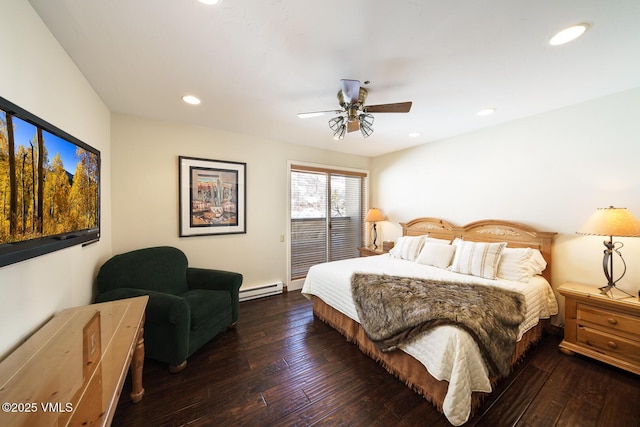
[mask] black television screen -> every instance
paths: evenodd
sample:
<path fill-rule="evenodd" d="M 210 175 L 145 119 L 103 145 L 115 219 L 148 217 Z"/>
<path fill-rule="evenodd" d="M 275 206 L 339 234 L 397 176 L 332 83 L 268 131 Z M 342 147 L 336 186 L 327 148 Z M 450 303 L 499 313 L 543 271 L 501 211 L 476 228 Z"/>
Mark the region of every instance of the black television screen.
<path fill-rule="evenodd" d="M 0 97 L 0 267 L 4 266 L 78 244 L 88 244 L 100 238 L 100 151 Z"/>

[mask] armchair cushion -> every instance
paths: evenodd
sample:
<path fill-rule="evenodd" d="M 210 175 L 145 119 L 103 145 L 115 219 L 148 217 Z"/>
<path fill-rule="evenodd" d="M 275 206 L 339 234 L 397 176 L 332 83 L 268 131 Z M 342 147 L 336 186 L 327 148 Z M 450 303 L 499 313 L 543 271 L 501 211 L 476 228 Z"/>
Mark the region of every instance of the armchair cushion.
<path fill-rule="evenodd" d="M 190 290 L 180 296 L 185 299 L 190 308 L 191 330 L 197 330 L 210 320 L 224 321 L 227 325 L 231 323 L 231 297 L 229 292 L 225 291 L 221 291 L 198 289 Z"/>
<path fill-rule="evenodd" d="M 227 291 L 231 295 L 232 322 L 234 323 L 238 320 L 239 306 L 239 290 L 242 284 L 243 276 L 238 273 L 220 270 L 197 268 L 187 268 L 187 279 L 189 289 L 203 289 Z"/>

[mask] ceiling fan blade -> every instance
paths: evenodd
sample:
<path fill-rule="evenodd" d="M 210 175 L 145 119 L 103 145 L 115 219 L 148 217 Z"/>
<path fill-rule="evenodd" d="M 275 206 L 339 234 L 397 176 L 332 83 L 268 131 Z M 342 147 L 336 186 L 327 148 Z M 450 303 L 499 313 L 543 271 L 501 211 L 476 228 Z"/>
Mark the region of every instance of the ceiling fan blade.
<path fill-rule="evenodd" d="M 297 113 L 297 117 L 302 119 L 322 116 L 326 114 L 339 114 L 343 112 L 343 110 L 327 110 L 323 111 L 309 112 Z"/>
<path fill-rule="evenodd" d="M 358 101 L 359 97 L 360 87 L 360 82 L 357 80 L 341 79 L 341 88 L 344 95 L 345 101 L 350 104 Z"/>
<path fill-rule="evenodd" d="M 361 128 L 360 127 L 359 121 L 355 120 L 353 121 L 348 121 L 347 124 L 347 132 L 352 132 L 357 131 Z"/>
<path fill-rule="evenodd" d="M 364 112 L 369 113 L 406 113 L 410 111 L 413 102 L 403 102 L 401 103 L 384 104 L 365 106 L 363 109 Z"/>

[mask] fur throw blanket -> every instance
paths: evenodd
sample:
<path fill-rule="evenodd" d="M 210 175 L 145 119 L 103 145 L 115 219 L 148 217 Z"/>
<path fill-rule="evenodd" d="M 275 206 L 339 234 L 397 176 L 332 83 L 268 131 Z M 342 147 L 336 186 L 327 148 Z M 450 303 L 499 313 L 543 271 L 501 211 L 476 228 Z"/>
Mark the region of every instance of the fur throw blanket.
<path fill-rule="evenodd" d="M 351 287 L 356 309 L 362 326 L 368 337 L 383 351 L 393 351 L 399 344 L 416 338 L 420 333 L 440 325 L 456 325 L 469 332 L 478 344 L 491 375 L 507 375 L 510 370 L 511 357 L 514 351 L 520 323 L 524 320 L 524 297 L 518 293 L 491 286 L 472 284 L 432 281 L 424 279 L 372 274 L 357 273 L 352 276 Z"/>

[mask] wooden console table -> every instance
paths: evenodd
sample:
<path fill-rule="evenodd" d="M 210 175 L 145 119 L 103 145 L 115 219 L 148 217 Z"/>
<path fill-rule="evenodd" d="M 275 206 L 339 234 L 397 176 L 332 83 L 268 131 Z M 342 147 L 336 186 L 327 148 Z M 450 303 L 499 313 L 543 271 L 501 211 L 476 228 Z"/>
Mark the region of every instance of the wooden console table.
<path fill-rule="evenodd" d="M 143 398 L 142 373 L 144 358 L 143 327 L 147 296 L 133 298 L 67 309 L 58 314 L 0 363 L 0 426 L 51 426 L 110 425 L 114 414 L 129 367 L 132 375 L 132 389 L 131 398 L 135 403 Z"/>

